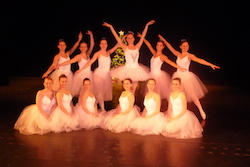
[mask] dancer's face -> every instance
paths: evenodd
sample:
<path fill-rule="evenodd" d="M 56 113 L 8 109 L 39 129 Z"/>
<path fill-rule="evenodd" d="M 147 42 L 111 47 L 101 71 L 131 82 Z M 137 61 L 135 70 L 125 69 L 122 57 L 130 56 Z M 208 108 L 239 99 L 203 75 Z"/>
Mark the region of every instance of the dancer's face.
<path fill-rule="evenodd" d="M 108 46 L 108 44 L 106 40 L 101 40 L 99 45 L 101 49 L 105 49 L 106 50 Z"/>
<path fill-rule="evenodd" d="M 132 84 L 129 80 L 124 80 L 123 83 L 123 87 L 126 91 L 130 91 L 131 90 Z"/>
<path fill-rule="evenodd" d="M 81 43 L 79 47 L 80 51 L 84 53 L 87 52 L 88 48 L 87 44 L 85 43 Z"/>
<path fill-rule="evenodd" d="M 158 51 L 162 51 L 164 48 L 164 46 L 162 42 L 157 42 L 156 47 L 157 52 Z"/>
<path fill-rule="evenodd" d="M 83 86 L 85 90 L 90 90 L 91 88 L 91 82 L 89 80 L 85 80 L 87 81 L 84 81 Z"/>
<path fill-rule="evenodd" d="M 52 90 L 53 82 L 53 81 L 49 79 L 45 79 L 43 84 L 45 89 Z"/>
<path fill-rule="evenodd" d="M 60 51 L 65 51 L 67 46 L 65 42 L 61 41 L 60 43 L 59 41 L 58 47 Z"/>
<path fill-rule="evenodd" d="M 182 51 L 183 52 L 187 52 L 189 50 L 189 46 L 188 42 L 184 42 L 184 44 L 183 42 L 181 46 L 180 44 L 180 47 Z"/>
<path fill-rule="evenodd" d="M 133 35 L 132 34 L 128 34 L 126 38 L 126 40 L 129 44 L 133 44 L 135 39 Z"/>
<path fill-rule="evenodd" d="M 61 88 L 65 88 L 67 85 L 67 81 L 68 83 L 67 78 L 60 78 L 59 82 L 61 87 Z"/>
<path fill-rule="evenodd" d="M 154 91 L 156 84 L 154 80 L 149 80 L 147 84 L 148 91 Z"/>
<path fill-rule="evenodd" d="M 173 80 L 172 83 L 172 89 L 173 91 L 177 91 L 180 90 L 180 82 L 177 80 Z"/>

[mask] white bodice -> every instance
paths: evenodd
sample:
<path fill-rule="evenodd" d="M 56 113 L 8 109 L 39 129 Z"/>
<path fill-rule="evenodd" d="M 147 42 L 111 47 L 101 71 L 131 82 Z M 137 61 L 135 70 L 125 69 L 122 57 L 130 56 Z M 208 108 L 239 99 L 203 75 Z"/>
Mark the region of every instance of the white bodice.
<path fill-rule="evenodd" d="M 154 96 L 155 96 L 154 94 L 151 98 L 147 99 L 145 97 L 144 101 L 144 105 L 147 111 L 146 116 L 150 115 L 154 112 L 156 111 L 156 101 L 154 100 Z"/>
<path fill-rule="evenodd" d="M 90 61 L 89 57 L 87 60 L 82 57 L 81 61 L 79 62 L 78 63 L 79 69 L 80 69 L 86 65 L 84 64 L 86 64 Z M 91 70 L 91 66 L 89 66 L 82 71 L 90 71 Z"/>
<path fill-rule="evenodd" d="M 122 112 L 128 109 L 129 105 L 129 101 L 128 96 L 132 94 L 128 94 L 128 95 L 124 97 L 120 96 L 119 101 L 120 106 L 121 110 L 121 112 Z"/>
<path fill-rule="evenodd" d="M 67 64 L 69 65 L 60 66 L 59 68 L 61 71 L 65 71 L 66 72 L 71 71 L 71 64 Z M 65 58 L 61 56 L 60 57 L 60 58 L 58 62 L 58 64 L 64 63 L 65 62 L 71 59 L 70 58 L 70 57 Z"/>
<path fill-rule="evenodd" d="M 172 117 L 174 117 L 179 114 L 182 110 L 182 102 L 180 98 L 180 96 L 182 93 L 183 92 L 179 93 L 178 97 L 175 99 L 174 100 L 171 93 L 170 100 L 170 101 L 172 105 L 172 115 L 173 113 Z"/>
<path fill-rule="evenodd" d="M 98 68 L 104 71 L 109 71 L 110 70 L 110 66 L 111 62 L 110 56 L 106 57 L 102 55 L 101 54 L 98 60 Z"/>
<path fill-rule="evenodd" d="M 177 65 L 183 68 L 184 68 L 188 69 L 186 70 L 189 71 L 190 62 L 191 62 L 188 57 L 189 56 L 182 57 L 184 58 L 179 58 L 179 57 L 178 55 L 176 62 Z M 181 72 L 181 70 L 179 69 L 176 70 Z"/>
<path fill-rule="evenodd" d="M 88 112 L 94 113 L 95 111 L 95 107 L 96 99 L 97 98 L 88 96 L 86 100 L 86 104 L 85 102 L 86 106 L 86 108 L 90 111 Z"/>
<path fill-rule="evenodd" d="M 125 56 L 126 62 L 125 66 L 129 68 L 136 68 L 140 65 L 138 63 L 139 55 L 139 50 L 137 49 L 133 50 L 126 48 L 125 52 Z"/>
<path fill-rule="evenodd" d="M 48 116 L 51 112 L 52 107 L 54 106 L 56 102 L 55 96 L 54 94 L 53 99 L 48 98 L 45 94 L 42 98 L 42 104 L 41 105 L 43 106 L 41 106 L 44 111 L 45 111 Z"/>
<path fill-rule="evenodd" d="M 70 113 L 72 112 L 71 106 L 71 102 L 72 98 L 71 94 L 67 95 L 67 94 L 62 93 L 63 95 L 62 99 L 62 103 L 66 110 Z"/>
<path fill-rule="evenodd" d="M 151 73 L 156 74 L 157 74 L 161 71 L 161 67 L 163 63 L 160 58 L 160 56 L 159 56 L 155 58 L 154 57 L 153 55 L 150 62 L 150 65 Z"/>

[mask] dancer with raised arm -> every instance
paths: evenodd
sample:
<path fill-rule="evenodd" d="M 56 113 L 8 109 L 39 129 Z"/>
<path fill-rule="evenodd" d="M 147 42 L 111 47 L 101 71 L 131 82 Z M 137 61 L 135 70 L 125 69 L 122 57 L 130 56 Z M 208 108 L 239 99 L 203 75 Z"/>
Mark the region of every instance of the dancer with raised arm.
<path fill-rule="evenodd" d="M 186 98 L 185 93 L 181 91 L 181 79 L 179 78 L 174 78 L 172 81 L 172 94 L 171 92 L 169 103 L 165 121 L 166 123 L 162 131 L 162 135 L 166 137 L 185 139 L 196 138 L 201 138 L 202 136 L 203 129 L 199 121 L 192 111 L 187 110 L 187 102 Z"/>
<path fill-rule="evenodd" d="M 59 67 L 78 62 L 79 69 L 80 69 L 86 64 L 90 61 L 90 56 L 93 50 L 94 46 L 94 39 L 93 34 L 92 32 L 88 30 L 86 34 L 88 34 L 90 37 L 90 45 L 88 49 L 88 44 L 85 42 L 81 42 L 79 46 L 81 53 L 77 55 L 73 58 L 69 60 L 58 65 L 57 67 Z M 72 85 L 73 85 L 71 89 L 71 93 L 73 97 L 78 97 L 81 93 L 83 86 L 82 87 L 83 79 L 85 78 L 89 78 L 91 82 L 92 80 L 92 75 L 91 66 L 89 66 L 89 67 L 83 70 L 79 73 L 75 73 L 73 77 Z"/>
<path fill-rule="evenodd" d="M 68 132 L 72 131 L 79 130 L 77 118 L 73 110 L 72 96 L 71 96 L 70 92 L 67 88 L 67 79 L 66 75 L 61 75 L 59 78 L 60 88 L 58 92 L 56 93 L 56 97 L 58 106 L 56 107 L 54 111 L 51 115 L 51 120 L 50 125 L 51 131 L 57 133 L 64 132 Z"/>
<path fill-rule="evenodd" d="M 49 77 L 45 77 L 43 82 L 44 88 L 43 90 L 39 90 L 36 95 L 36 104 L 31 105 L 26 107 L 22 112 L 16 122 L 13 128 L 17 130 L 21 133 L 27 135 L 37 134 L 42 135 L 50 132 L 51 130 L 49 126 L 50 118 L 51 113 L 52 113 L 56 106 L 56 102 L 55 93 L 52 89 L 53 84 L 53 80 Z"/>
<path fill-rule="evenodd" d="M 93 75 L 94 92 L 95 96 L 96 97 L 102 111 L 105 111 L 104 101 L 111 101 L 112 99 L 112 79 L 110 75 L 110 69 L 111 61 L 110 54 L 111 54 L 115 51 L 118 46 L 118 44 L 116 45 L 112 48 L 108 50 L 107 51 L 108 43 L 106 39 L 107 38 L 101 38 L 99 46 L 100 46 L 100 50 L 96 52 L 88 63 L 86 64 L 80 69 L 76 71 L 76 74 L 79 73 L 89 67 L 97 60 L 98 60 L 98 68 L 95 69 Z"/>
<path fill-rule="evenodd" d="M 139 108 L 140 107 L 134 106 L 135 98 L 135 97 L 132 91 L 132 80 L 128 78 L 124 80 L 123 81 L 123 86 L 124 90 L 121 94 L 119 99 L 119 103 L 117 107 L 115 109 L 108 111 L 105 117 L 104 124 L 104 129 L 106 129 L 116 133 L 127 132 L 125 131 L 130 131 L 130 126 L 132 121 L 138 116 Z"/>
<path fill-rule="evenodd" d="M 208 91 L 207 89 L 200 79 L 193 73 L 189 71 L 189 68 L 191 61 L 194 61 L 201 64 L 209 66 L 213 69 L 220 69 L 220 67 L 213 64 L 203 59 L 196 57 L 195 55 L 188 52 L 189 48 L 189 44 L 187 40 L 182 40 L 180 44 L 181 53 L 173 48 L 170 43 L 165 40 L 161 35 L 158 35 L 161 40 L 165 43 L 168 48 L 177 58 L 176 63 L 177 65 L 187 69 L 187 71 L 182 71 L 178 69 L 177 70 L 173 75 L 172 77 L 175 78 L 177 77 L 181 79 L 182 83 L 182 89 L 185 93 L 187 97 L 187 102 L 193 101 L 199 110 L 201 116 L 204 121 L 206 118 L 206 114 L 203 109 L 199 99 L 205 96 L 205 95 Z"/>
<path fill-rule="evenodd" d="M 62 66 L 61 66 L 57 69 L 56 69 L 57 65 L 69 60 L 70 59 L 70 55 L 75 51 L 79 44 L 83 36 L 81 32 L 80 32 L 78 36 L 78 40 L 77 41 L 72 48 L 68 51 L 66 51 L 66 48 L 67 46 L 64 40 L 62 39 L 59 40 L 57 46 L 59 50 L 59 52 L 58 54 L 54 56 L 53 62 L 46 72 L 43 74 L 42 78 L 47 77 L 50 73 L 50 76 L 53 80 L 54 81 L 53 88 L 52 88 L 54 91 L 58 91 L 60 87 L 59 80 L 59 76 L 61 76 L 63 74 L 67 76 L 68 80 L 68 85 L 67 87 L 70 91 L 73 75 L 73 74 L 71 70 L 71 66 L 70 64 Z M 56 70 L 54 70 L 55 68 Z"/>
<path fill-rule="evenodd" d="M 112 25 L 105 22 L 104 21 L 103 26 L 109 27 L 111 31 L 118 43 L 122 48 L 124 50 L 126 62 L 124 66 L 120 66 L 115 68 L 111 70 L 111 76 L 118 79 L 123 80 L 126 78 L 131 78 L 133 81 L 133 91 L 135 91 L 138 83 L 138 81 L 144 81 L 148 79 L 149 77 L 149 71 L 148 67 L 138 63 L 139 55 L 139 51 L 143 43 L 143 39 L 144 39 L 148 30 L 149 25 L 155 24 L 155 20 L 150 20 L 146 25 L 143 31 L 140 39 L 138 43 L 134 44 L 135 39 L 134 34 L 133 32 L 129 32 L 129 33 L 124 36 L 126 36 L 125 38 L 128 44 L 129 45 L 124 44 L 120 38 L 119 37 Z"/>
<path fill-rule="evenodd" d="M 150 77 L 154 79 L 155 79 L 156 83 L 155 92 L 156 92 L 160 95 L 161 99 L 168 99 L 171 88 L 170 86 L 171 82 L 171 78 L 169 74 L 161 69 L 163 62 L 165 62 L 170 65 L 176 68 L 182 70 L 180 71 L 185 71 L 186 69 L 181 67 L 177 65 L 173 62 L 165 55 L 162 52 L 165 47 L 165 45 L 163 41 L 159 40 L 156 45 L 156 50 L 154 49 L 148 40 L 144 39 L 144 43 L 146 44 L 153 56 L 152 57 L 150 61 Z M 139 32 L 136 36 L 141 37 L 141 35 Z M 143 94 L 146 94 L 147 90 L 146 88 L 145 93 Z"/>
<path fill-rule="evenodd" d="M 80 128 L 86 129 L 87 130 L 91 130 L 97 128 L 102 127 L 102 123 L 104 118 L 104 112 L 99 112 L 97 108 L 96 99 L 94 95 L 91 90 L 91 82 L 89 78 L 85 78 L 83 81 L 83 90 L 81 95 L 75 108 L 75 112 L 77 115 Z"/>

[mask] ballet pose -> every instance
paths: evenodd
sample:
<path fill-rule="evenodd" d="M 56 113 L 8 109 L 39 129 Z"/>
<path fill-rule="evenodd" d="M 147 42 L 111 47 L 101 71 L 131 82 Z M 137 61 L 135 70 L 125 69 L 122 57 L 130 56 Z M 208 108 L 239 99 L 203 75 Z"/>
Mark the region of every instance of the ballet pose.
<path fill-rule="evenodd" d="M 170 65 L 176 68 L 182 70 L 180 71 L 185 71 L 186 69 L 179 66 L 175 64 L 175 63 L 168 59 L 168 57 L 162 53 L 162 51 L 165 47 L 165 45 L 163 41 L 159 40 L 156 45 L 156 50 L 154 49 L 150 43 L 150 42 L 145 39 L 144 38 L 144 42 L 147 46 L 153 55 L 150 61 L 150 77 L 155 79 L 156 83 L 155 92 L 156 92 L 160 95 L 161 99 L 168 99 L 170 91 L 171 78 L 169 74 L 162 70 L 161 69 L 163 62 L 165 62 Z M 141 35 L 142 34 L 138 33 L 137 37 L 141 37 Z"/>
<path fill-rule="evenodd" d="M 119 104 L 115 109 L 108 111 L 105 117 L 104 124 L 104 129 L 106 129 L 116 133 L 122 133 L 120 132 L 130 131 L 130 126 L 132 121 L 139 115 L 136 114 L 140 111 L 138 111 L 138 107 L 134 106 L 135 98 L 134 94 L 132 92 L 132 80 L 127 78 L 123 82 L 123 88 L 125 89 L 122 93 L 119 99 Z"/>
<path fill-rule="evenodd" d="M 182 83 L 182 89 L 185 93 L 187 97 L 187 102 L 193 101 L 199 110 L 201 116 L 204 120 L 206 119 L 206 115 L 199 100 L 200 98 L 204 97 L 204 96 L 208 91 L 207 89 L 200 79 L 193 73 L 189 71 L 189 67 L 191 62 L 191 60 L 201 64 L 209 66 L 213 69 L 220 69 L 220 67 L 213 64 L 195 56 L 195 55 L 188 52 L 189 48 L 189 44 L 186 40 L 182 40 L 180 44 L 181 53 L 173 48 L 170 43 L 169 43 L 160 35 L 158 35 L 160 39 L 164 42 L 170 51 L 177 57 L 176 64 L 182 67 L 187 69 L 187 71 L 182 71 L 178 69 L 177 70 L 173 75 L 172 77 L 175 78 L 177 77 L 181 79 Z"/>
<path fill-rule="evenodd" d="M 43 90 L 39 90 L 36 95 L 36 104 L 31 105 L 26 107 L 22 112 L 16 122 L 13 128 L 17 130 L 21 133 L 27 135 L 37 134 L 42 135 L 51 131 L 49 125 L 50 118 L 50 114 L 52 113 L 56 106 L 55 92 L 52 89 L 53 81 L 50 77 L 46 77 L 43 82 L 44 88 Z"/>
<path fill-rule="evenodd" d="M 156 83 L 154 79 L 149 79 L 147 82 L 148 93 L 146 95 L 144 101 L 144 106 L 145 106 L 143 111 L 141 117 L 137 118 L 132 122 L 131 127 L 131 131 L 134 133 L 141 135 L 159 135 L 162 129 L 162 124 L 164 117 L 164 113 L 160 112 L 161 103 L 161 99 L 159 94 L 155 92 L 154 88 L 155 90 Z"/>
<path fill-rule="evenodd" d="M 58 54 L 54 56 L 53 62 L 46 72 L 43 74 L 42 78 L 47 77 L 50 73 L 50 76 L 53 80 L 54 81 L 53 88 L 51 88 L 55 91 L 58 91 L 60 86 L 58 77 L 63 74 L 67 76 L 68 80 L 68 85 L 67 87 L 70 91 L 73 75 L 73 74 L 71 70 L 71 66 L 70 64 L 62 66 L 61 66 L 57 69 L 56 69 L 57 65 L 69 60 L 70 60 L 70 55 L 75 51 L 79 44 L 83 36 L 81 32 L 80 32 L 78 36 L 78 40 L 70 50 L 66 52 L 66 48 L 67 46 L 64 40 L 63 39 L 59 40 L 57 47 L 58 47 L 59 51 L 59 53 Z M 56 70 L 54 70 L 55 68 Z"/>
<path fill-rule="evenodd" d="M 89 78 L 85 78 L 83 81 L 83 91 L 75 108 L 75 112 L 78 118 L 78 120 L 80 128 L 83 128 L 89 130 L 100 127 L 102 127 L 102 122 L 104 117 L 104 113 L 99 113 L 97 108 L 96 101 L 94 94 L 91 91 L 91 82 Z"/>
<path fill-rule="evenodd" d="M 79 46 L 81 53 L 77 55 L 73 58 L 67 61 L 60 64 L 58 64 L 57 68 L 70 64 L 77 62 L 78 62 L 79 69 L 80 69 L 86 64 L 90 61 L 90 56 L 93 50 L 94 45 L 94 41 L 93 34 L 91 31 L 87 31 L 87 33 L 90 37 L 90 45 L 89 49 L 88 46 L 86 42 L 81 42 Z M 71 93 L 73 97 L 78 97 L 81 93 L 83 86 L 82 87 L 83 79 L 85 78 L 89 78 L 91 82 L 92 80 L 92 75 L 91 66 L 89 66 L 89 67 L 83 70 L 79 73 L 75 73 L 73 77 L 72 85 L 73 85 L 71 89 Z"/>
<path fill-rule="evenodd" d="M 139 51 L 148 30 L 148 26 L 153 24 L 156 22 L 153 20 L 149 22 L 148 22 L 145 27 L 143 31 L 140 39 L 138 43 L 134 44 L 135 39 L 134 37 L 134 33 L 130 32 L 129 33 L 125 35 L 125 38 L 128 44 L 129 45 L 124 44 L 120 38 L 119 37 L 112 25 L 105 22 L 104 21 L 103 26 L 109 27 L 111 31 L 118 43 L 122 48 L 124 51 L 126 61 L 125 66 L 120 66 L 115 68 L 111 70 L 111 76 L 117 78 L 121 80 L 123 80 L 126 78 L 131 78 L 133 81 L 133 90 L 135 91 L 139 80 L 140 81 L 144 81 L 148 79 L 149 75 L 148 76 L 149 71 L 148 67 L 138 63 L 139 55 Z"/>
<path fill-rule="evenodd" d="M 203 129 L 200 123 L 194 113 L 188 110 L 187 109 L 187 102 L 186 98 L 185 93 L 181 91 L 181 79 L 179 78 L 174 78 L 172 81 L 172 90 L 173 90 L 170 96 L 170 98 L 167 112 L 166 117 L 166 122 L 167 122 L 162 131 L 162 135 L 166 137 L 177 138 L 185 139 L 194 138 L 201 138 Z"/>
<path fill-rule="evenodd" d="M 72 97 L 69 90 L 67 88 L 67 79 L 66 75 L 61 75 L 59 78 L 60 88 L 58 92 L 56 93 L 56 97 L 58 106 L 55 109 L 51 115 L 51 120 L 50 125 L 51 131 L 56 133 L 63 132 L 69 132 L 74 130 L 78 130 L 78 123 L 77 118 L 73 111 L 73 108 Z"/>
<path fill-rule="evenodd" d="M 97 60 L 98 60 L 98 68 L 95 69 L 93 75 L 94 92 L 95 96 L 96 97 L 102 111 L 105 111 L 104 101 L 111 101 L 112 99 L 112 80 L 110 74 L 110 67 L 111 61 L 110 54 L 111 54 L 115 51 L 118 46 L 119 45 L 116 45 L 112 48 L 109 50 L 107 50 L 108 45 L 107 41 L 104 37 L 100 42 L 99 47 L 100 45 L 100 50 L 96 52 L 88 63 L 87 63 L 81 68 L 75 72 L 77 74 L 89 67 Z"/>

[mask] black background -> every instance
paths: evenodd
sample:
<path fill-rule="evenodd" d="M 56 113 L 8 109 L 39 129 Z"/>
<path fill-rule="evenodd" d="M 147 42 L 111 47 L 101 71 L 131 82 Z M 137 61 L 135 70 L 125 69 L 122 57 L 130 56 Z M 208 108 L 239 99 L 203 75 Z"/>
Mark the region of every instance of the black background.
<path fill-rule="evenodd" d="M 190 52 L 197 56 L 215 64 L 221 66 L 221 70 L 214 71 L 210 68 L 193 62 L 190 69 L 195 73 L 204 81 L 221 81 L 243 83 L 249 75 L 248 71 L 249 54 L 247 48 L 249 33 L 248 26 L 248 9 L 247 4 L 233 1 L 197 1 L 199 2 L 174 0 L 166 1 L 125 1 L 66 1 L 51 1 L 49 4 L 44 1 L 36 1 L 27 3 L 20 1 L 5 1 L 4 16 L 4 52 L 2 56 L 1 70 L 4 71 L 4 75 L 13 76 L 31 76 L 40 77 L 47 69 L 52 62 L 54 55 L 58 52 L 57 47 L 57 41 L 62 38 L 66 41 L 69 49 L 77 39 L 79 31 L 85 32 L 89 30 L 93 31 L 96 44 L 93 52 L 98 50 L 99 41 L 101 37 L 107 37 L 109 44 L 109 48 L 115 44 L 115 40 L 108 28 L 102 26 L 102 22 L 106 21 L 112 24 L 117 31 L 122 30 L 126 32 L 130 30 L 141 33 L 146 23 L 152 19 L 156 20 L 155 24 L 150 26 L 148 33 L 146 37 L 154 46 L 158 39 L 157 34 L 162 34 L 177 50 L 180 41 L 183 37 L 190 42 Z M 152 55 L 144 44 L 141 50 L 140 62 L 149 66 L 149 61 Z M 165 63 L 163 69 L 171 74 L 176 70 Z M 173 61 L 175 61 L 175 56 L 165 48 L 164 53 Z M 88 35 L 84 35 L 84 40 L 89 41 Z M 98 63 L 96 63 L 91 67 L 94 69 Z M 77 66 L 73 65 L 73 72 Z M 80 53 L 78 49 L 74 54 Z"/>

